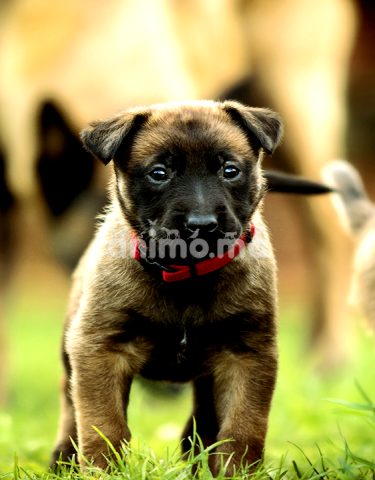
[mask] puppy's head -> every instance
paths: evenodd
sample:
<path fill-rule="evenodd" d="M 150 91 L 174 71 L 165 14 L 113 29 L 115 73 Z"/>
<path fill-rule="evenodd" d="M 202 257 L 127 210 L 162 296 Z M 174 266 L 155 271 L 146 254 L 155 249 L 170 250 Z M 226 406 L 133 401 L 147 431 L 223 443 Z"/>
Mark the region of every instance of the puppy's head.
<path fill-rule="evenodd" d="M 129 109 L 107 120 L 94 122 L 81 133 L 84 146 L 106 164 L 113 159 L 116 178 L 116 197 L 126 218 L 136 233 L 148 232 L 151 224 L 158 237 L 162 238 L 169 234 L 168 230 L 178 231 L 180 238 L 201 237 L 213 246 L 217 240 L 230 232 L 236 232 L 235 237 L 241 236 L 265 193 L 260 165 L 263 151 L 271 155 L 282 137 L 282 124 L 278 115 L 267 109 L 250 108 L 236 102 L 228 101 L 221 103 L 207 101 L 181 102 L 142 108 Z"/>

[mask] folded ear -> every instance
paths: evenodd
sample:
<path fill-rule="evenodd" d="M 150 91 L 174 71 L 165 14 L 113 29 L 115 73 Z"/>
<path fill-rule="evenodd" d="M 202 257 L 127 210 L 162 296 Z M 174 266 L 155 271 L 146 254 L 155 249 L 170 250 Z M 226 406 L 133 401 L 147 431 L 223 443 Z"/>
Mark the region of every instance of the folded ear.
<path fill-rule="evenodd" d="M 267 154 L 272 154 L 278 145 L 283 135 L 283 125 L 281 119 L 278 114 L 269 109 L 248 107 L 236 101 L 224 101 L 222 109 L 229 114 L 235 122 L 241 126 L 248 136 L 250 143 L 257 152 L 262 147 Z"/>
<path fill-rule="evenodd" d="M 147 108 L 139 107 L 126 110 L 106 120 L 99 120 L 91 122 L 88 127 L 81 132 L 80 137 L 86 149 L 92 153 L 105 164 L 108 164 L 115 155 L 121 144 L 126 140 L 130 141 L 134 134 L 147 119 L 150 113 Z"/>

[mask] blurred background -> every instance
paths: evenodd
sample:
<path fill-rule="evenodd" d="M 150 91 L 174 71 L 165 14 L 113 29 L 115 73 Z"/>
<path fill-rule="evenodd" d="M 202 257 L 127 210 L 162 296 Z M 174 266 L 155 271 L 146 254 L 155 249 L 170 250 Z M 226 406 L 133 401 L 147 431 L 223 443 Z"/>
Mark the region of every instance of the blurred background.
<path fill-rule="evenodd" d="M 266 167 L 300 174 L 318 181 L 323 165 L 335 158 L 346 158 L 358 168 L 374 201 L 375 93 L 375 4 L 369 0 L 111 0 L 3 0 L 0 6 L 0 394 L 0 474 L 10 471 L 15 450 L 25 468 L 46 469 L 58 424 L 59 343 L 72 270 L 93 234 L 96 215 L 101 212 L 106 200 L 107 169 L 82 149 L 77 133 L 91 120 L 105 117 L 127 107 L 187 99 L 237 99 L 253 106 L 266 106 L 279 111 L 286 125 L 284 144 L 272 158 L 266 160 Z M 327 445 L 326 438 L 339 439 L 334 408 L 321 399 L 331 397 L 360 401 L 354 378 L 375 398 L 373 338 L 367 336 L 363 318 L 347 307 L 354 242 L 341 227 L 329 198 L 309 198 L 296 195 L 268 194 L 265 203 L 265 216 L 269 225 L 279 266 L 280 316 L 280 375 L 271 418 L 267 455 L 274 458 L 290 449 L 289 440 L 309 451 L 316 443 Z M 130 421 L 134 436 L 163 456 L 166 446 L 175 449 L 190 408 L 190 390 L 184 388 L 178 394 L 137 383 L 132 390 Z M 353 425 L 345 416 L 345 434 L 361 451 L 375 456 L 371 432 Z"/>

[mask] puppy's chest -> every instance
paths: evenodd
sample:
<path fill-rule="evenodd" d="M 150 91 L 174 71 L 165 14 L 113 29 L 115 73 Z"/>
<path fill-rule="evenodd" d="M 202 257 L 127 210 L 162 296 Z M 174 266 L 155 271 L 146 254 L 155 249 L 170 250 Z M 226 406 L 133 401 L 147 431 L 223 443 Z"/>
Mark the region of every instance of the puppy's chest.
<path fill-rule="evenodd" d="M 143 319 L 138 319 L 137 325 L 133 330 L 131 343 L 141 346 L 142 349 L 147 351 L 147 355 L 139 373 L 146 378 L 157 380 L 164 380 L 178 382 L 186 382 L 204 373 L 210 369 L 215 355 L 224 349 L 228 350 L 240 350 L 245 348 L 241 333 L 241 326 L 232 321 L 225 320 L 201 323 L 191 320 L 177 321 L 173 324 L 159 324 Z"/>

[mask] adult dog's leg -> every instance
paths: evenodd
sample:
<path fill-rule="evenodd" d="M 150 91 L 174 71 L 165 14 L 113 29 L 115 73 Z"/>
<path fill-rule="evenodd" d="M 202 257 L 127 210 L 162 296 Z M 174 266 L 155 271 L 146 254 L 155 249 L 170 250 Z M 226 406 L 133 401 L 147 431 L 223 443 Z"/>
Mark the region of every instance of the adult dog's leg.
<path fill-rule="evenodd" d="M 6 292 L 13 269 L 13 265 L 16 258 L 15 254 L 17 250 L 15 243 L 17 239 L 15 234 L 16 232 L 15 225 L 17 221 L 15 210 L 14 199 L 7 185 L 5 175 L 5 161 L 0 150 L 0 406 L 5 406 L 7 398 L 7 367 L 6 354 L 8 342 L 6 338 L 4 302 L 6 296 Z"/>
<path fill-rule="evenodd" d="M 319 181 L 322 166 L 332 159 L 341 157 L 345 150 L 344 140 L 346 116 L 346 85 L 349 60 L 355 34 L 356 14 L 353 1 L 345 0 L 309 0 L 302 2 L 287 0 L 277 3 L 266 1 L 248 3 L 249 11 L 247 16 L 249 43 L 258 61 L 254 72 L 271 106 L 281 113 L 287 133 L 284 145 L 285 151 L 283 169 Z M 314 315 L 313 343 L 321 348 L 324 365 L 339 364 L 349 351 L 350 329 L 346 318 L 346 307 L 342 299 L 348 290 L 350 246 L 341 231 L 339 223 L 329 198 L 299 198 L 298 203 L 299 215 L 314 272 L 310 288 L 313 297 Z M 308 18 L 308 23 L 298 20 Z M 268 31 L 273 35 L 264 35 Z"/>

